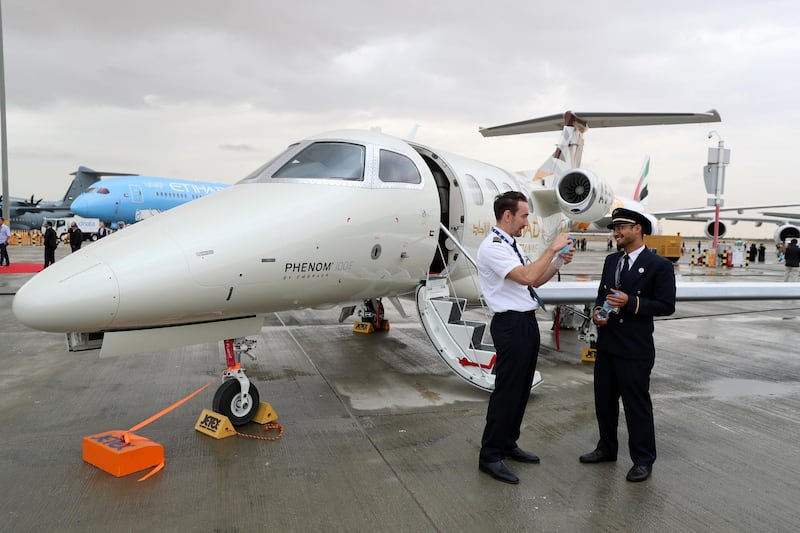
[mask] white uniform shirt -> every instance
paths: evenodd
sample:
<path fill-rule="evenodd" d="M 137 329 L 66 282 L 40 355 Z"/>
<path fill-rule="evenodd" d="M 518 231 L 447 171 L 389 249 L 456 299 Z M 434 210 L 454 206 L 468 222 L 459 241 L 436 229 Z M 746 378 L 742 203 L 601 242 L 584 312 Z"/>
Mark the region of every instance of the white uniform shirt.
<path fill-rule="evenodd" d="M 11 235 L 10 230 L 8 226 L 4 224 L 2 224 L 0 228 L 0 244 L 6 244 L 10 238 Z"/>
<path fill-rule="evenodd" d="M 478 249 L 477 258 L 479 283 L 485 299 L 490 310 L 494 313 L 509 311 L 518 311 L 523 312 L 537 309 L 537 304 L 532 298 L 527 286 L 506 278 L 509 272 L 522 264 L 519 257 L 510 244 L 515 239 L 495 226 L 495 229 L 508 239 L 508 244 L 492 231 L 484 240 Z"/>

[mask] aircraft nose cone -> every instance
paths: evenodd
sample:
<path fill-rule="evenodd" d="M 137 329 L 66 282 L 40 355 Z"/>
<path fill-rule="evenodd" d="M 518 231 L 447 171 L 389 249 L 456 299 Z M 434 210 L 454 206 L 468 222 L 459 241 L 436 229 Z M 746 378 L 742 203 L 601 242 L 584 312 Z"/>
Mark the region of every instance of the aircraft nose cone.
<path fill-rule="evenodd" d="M 116 278 L 112 270 L 104 263 L 93 258 L 81 257 L 81 254 L 75 254 L 47 268 L 35 276 L 19 289 L 12 303 L 12 310 L 17 319 L 24 325 L 38 330 L 57 332 L 86 332 L 99 331 L 115 317 L 119 303 L 119 291 Z"/>
<path fill-rule="evenodd" d="M 73 201 L 70 206 L 70 210 L 74 213 L 79 216 L 85 216 L 86 210 L 90 203 L 87 197 L 83 194 L 76 197 Z"/>

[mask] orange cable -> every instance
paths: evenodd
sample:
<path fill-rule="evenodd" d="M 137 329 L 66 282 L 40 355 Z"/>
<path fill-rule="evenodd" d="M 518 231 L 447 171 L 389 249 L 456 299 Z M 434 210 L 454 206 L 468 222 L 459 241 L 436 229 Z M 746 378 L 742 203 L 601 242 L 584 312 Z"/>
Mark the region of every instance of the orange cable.
<path fill-rule="evenodd" d="M 194 397 L 204 390 L 217 380 L 213 380 L 203 386 L 184 398 L 136 425 L 123 433 L 122 439 L 126 444 L 130 443 L 129 433 L 139 429 L 145 426 L 164 415 L 170 412 Z"/>

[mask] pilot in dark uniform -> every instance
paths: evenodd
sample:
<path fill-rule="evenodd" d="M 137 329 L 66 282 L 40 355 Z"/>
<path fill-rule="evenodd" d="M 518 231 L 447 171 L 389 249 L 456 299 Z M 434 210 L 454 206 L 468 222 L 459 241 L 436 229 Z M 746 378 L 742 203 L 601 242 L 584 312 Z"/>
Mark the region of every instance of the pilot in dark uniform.
<path fill-rule="evenodd" d="M 644 481 L 650 476 L 656 456 L 656 450 L 652 403 L 649 393 L 649 383 L 655 357 L 653 316 L 671 315 L 675 309 L 675 281 L 673 265 L 670 260 L 658 256 L 644 247 L 643 236 L 651 233 L 651 222 L 643 214 L 622 207 L 613 211 L 611 225 L 616 243 L 623 250 L 606 257 L 593 314 L 594 323 L 598 325 L 597 354 L 594 369 L 594 385 L 595 405 L 600 437 L 595 450 L 580 457 L 581 463 L 598 463 L 616 460 L 618 448 L 617 433 L 620 396 L 624 407 L 629 437 L 629 450 L 633 465 L 626 477 L 627 481 L 637 482 Z M 597 314 L 605 301 L 619 309 L 604 319 Z"/>
<path fill-rule="evenodd" d="M 536 261 L 531 262 L 519 251 L 514 237 L 520 237 L 528 224 L 529 211 L 527 198 L 520 192 L 510 191 L 495 197 L 494 208 L 497 224 L 480 246 L 477 255 L 479 282 L 489 309 L 494 313 L 490 329 L 496 351 L 495 369 L 495 387 L 490 397 L 479 459 L 479 470 L 500 481 L 515 484 L 520 480 L 504 465 L 503 458 L 529 463 L 539 463 L 539 457 L 519 448 L 517 443 L 534 376 L 539 350 L 539 331 L 534 312 L 542 304 L 532 287 L 544 284 L 565 264 L 572 260 L 572 251 L 559 255 L 560 251 L 569 244 L 568 234 L 559 234 Z"/>

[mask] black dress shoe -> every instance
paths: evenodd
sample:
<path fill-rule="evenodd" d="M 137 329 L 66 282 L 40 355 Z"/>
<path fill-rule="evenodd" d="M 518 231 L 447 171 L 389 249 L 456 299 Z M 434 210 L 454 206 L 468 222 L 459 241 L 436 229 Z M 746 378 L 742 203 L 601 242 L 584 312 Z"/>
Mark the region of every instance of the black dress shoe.
<path fill-rule="evenodd" d="M 652 465 L 634 465 L 629 471 L 626 477 L 627 481 L 634 482 L 640 482 L 644 481 L 649 478 L 652 471 Z"/>
<path fill-rule="evenodd" d="M 479 459 L 479 470 L 488 474 L 497 480 L 512 484 L 519 484 L 519 478 L 509 470 L 502 461 L 490 462 Z"/>
<path fill-rule="evenodd" d="M 512 450 L 508 451 L 504 453 L 504 457 L 516 461 L 526 463 L 531 463 L 536 464 L 540 463 L 540 458 L 534 454 L 528 452 L 517 447 Z"/>
<path fill-rule="evenodd" d="M 578 460 L 582 463 L 591 463 L 612 462 L 616 461 L 616 455 L 611 455 L 598 449 L 596 449 L 589 453 L 580 456 Z"/>

